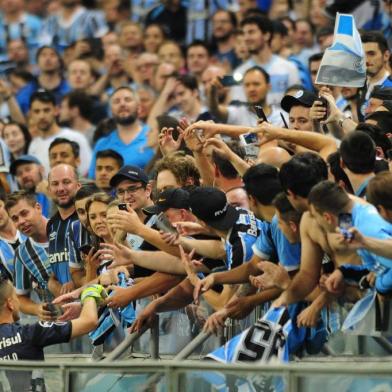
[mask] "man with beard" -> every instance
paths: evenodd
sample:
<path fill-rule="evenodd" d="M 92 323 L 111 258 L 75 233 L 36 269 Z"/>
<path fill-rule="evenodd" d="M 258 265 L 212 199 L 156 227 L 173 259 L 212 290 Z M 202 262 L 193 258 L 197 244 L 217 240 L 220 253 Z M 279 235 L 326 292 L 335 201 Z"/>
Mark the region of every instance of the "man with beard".
<path fill-rule="evenodd" d="M 284 93 L 289 86 L 300 83 L 298 71 L 295 65 L 289 61 L 272 53 L 270 45 L 273 32 L 273 26 L 271 20 L 265 17 L 257 16 L 251 16 L 244 19 L 240 24 L 244 34 L 245 41 L 251 54 L 251 58 L 234 70 L 233 75 L 243 76 L 248 69 L 256 65 L 260 66 L 270 75 L 271 81 L 271 89 L 268 94 L 267 99 L 268 103 L 279 105 Z M 236 86 L 231 89 L 232 96 L 239 100 L 243 100 L 244 96 L 244 91 L 242 86 Z"/>
<path fill-rule="evenodd" d="M 52 168 L 48 177 L 48 189 L 53 201 L 58 208 L 58 212 L 48 221 L 47 228 L 49 243 L 48 251 L 49 257 L 49 261 L 55 277 L 55 283 L 60 286 L 59 295 L 71 291 L 75 288 L 70 274 L 75 271 L 70 271 L 69 266 L 68 234 L 71 223 L 79 219 L 75 209 L 74 201 L 76 193 L 81 186 L 78 177 L 76 169 L 69 165 L 65 164 L 59 164 Z"/>
<path fill-rule="evenodd" d="M 11 164 L 10 168 L 10 172 L 16 179 L 19 189 L 28 191 L 34 193 L 38 203 L 41 205 L 43 216 L 49 217 L 51 206 L 50 201 L 44 193 L 36 192 L 36 187 L 43 181 L 44 168 L 35 156 L 25 154 L 27 155 L 22 155 Z"/>
<path fill-rule="evenodd" d="M 95 146 L 89 170 L 89 177 L 94 179 L 97 152 L 106 149 L 111 149 L 119 153 L 124 159 L 124 164 L 136 166 L 144 168 L 154 154 L 154 150 L 147 146 L 147 139 L 149 128 L 147 125 L 143 125 L 137 118 L 138 109 L 139 103 L 136 95 L 132 89 L 128 87 L 119 87 L 112 95 L 110 100 L 111 110 L 117 129 L 113 131 L 107 136 L 100 139 Z"/>
<path fill-rule="evenodd" d="M 48 152 L 51 144 L 56 138 L 64 138 L 77 142 L 80 148 L 81 163 L 79 168 L 81 176 L 87 173 L 89 163 L 91 159 L 91 149 L 84 135 L 67 128 L 60 128 L 56 122 L 57 111 L 55 98 L 50 92 L 40 91 L 32 95 L 30 103 L 30 113 L 31 119 L 36 126 L 40 134 L 34 138 L 29 147 L 29 153 L 39 159 L 48 174 L 50 167 L 49 156 Z"/>
<path fill-rule="evenodd" d="M 234 50 L 235 38 L 234 32 L 237 25 L 237 21 L 235 13 L 228 10 L 221 9 L 216 11 L 212 18 L 212 27 L 213 33 L 212 37 L 215 48 L 213 55 L 220 62 L 228 62 L 233 69 L 239 62 Z"/>
<path fill-rule="evenodd" d="M 366 57 L 367 87 L 367 90 L 365 98 L 368 100 L 375 86 L 392 87 L 392 81 L 390 77 L 390 73 L 388 70 L 388 64 L 390 53 L 386 39 L 380 32 L 364 32 L 361 37 Z"/>

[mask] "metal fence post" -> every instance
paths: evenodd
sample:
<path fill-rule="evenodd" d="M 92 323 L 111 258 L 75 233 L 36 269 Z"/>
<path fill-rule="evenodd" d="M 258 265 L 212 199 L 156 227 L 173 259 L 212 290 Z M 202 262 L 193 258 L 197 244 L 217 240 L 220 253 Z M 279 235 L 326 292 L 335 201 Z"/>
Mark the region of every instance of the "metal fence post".
<path fill-rule="evenodd" d="M 159 359 L 159 315 L 156 315 L 153 320 L 150 330 L 151 331 L 150 342 L 150 354 L 152 359 Z"/>

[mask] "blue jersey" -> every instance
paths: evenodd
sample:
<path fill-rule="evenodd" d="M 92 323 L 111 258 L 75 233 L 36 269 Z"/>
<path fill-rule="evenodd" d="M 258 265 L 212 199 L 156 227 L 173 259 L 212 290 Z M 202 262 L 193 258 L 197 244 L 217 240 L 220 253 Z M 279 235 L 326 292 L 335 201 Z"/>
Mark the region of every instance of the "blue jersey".
<path fill-rule="evenodd" d="M 79 40 L 94 38 L 100 38 L 108 32 L 108 29 L 105 18 L 103 13 L 99 11 L 94 11 L 88 10 L 83 7 L 79 7 L 72 17 L 72 22 L 63 21 L 61 15 L 57 14 L 51 15 L 45 20 L 40 41 L 41 46 L 49 45 L 54 47 L 61 53 L 72 44 Z"/>
<path fill-rule="evenodd" d="M 33 94 L 38 90 L 42 88 L 37 81 L 31 81 L 21 88 L 16 95 L 16 98 L 21 109 L 25 115 L 28 113 L 30 105 L 30 99 Z M 55 97 L 57 106 L 58 104 L 59 106 L 63 98 L 71 89 L 67 81 L 63 79 L 58 86 L 50 91 Z"/>
<path fill-rule="evenodd" d="M 254 254 L 264 260 L 273 260 L 275 255 L 282 266 L 288 271 L 293 271 L 299 269 L 301 254 L 301 244 L 299 243 L 291 244 L 284 235 L 278 226 L 278 217 L 275 215 L 272 220 L 271 224 L 264 224 L 261 229 L 261 233 L 253 247 Z"/>
<path fill-rule="evenodd" d="M 42 22 L 40 18 L 31 14 L 23 13 L 19 21 L 13 23 L 7 24 L 4 19 L 4 15 L 0 15 L 0 54 L 7 54 L 7 45 L 9 41 L 19 39 L 26 43 L 29 53 L 30 62 L 34 63 L 36 51 L 39 46 L 39 39 L 42 28 Z"/>
<path fill-rule="evenodd" d="M 72 268 L 79 269 L 83 268 L 83 261 L 81 255 L 80 248 L 85 245 L 91 245 L 92 237 L 88 230 L 83 226 L 79 220 L 76 220 L 71 223 L 69 230 L 68 239 L 69 263 L 69 267 Z"/>
<path fill-rule="evenodd" d="M 141 130 L 138 134 L 129 144 L 125 144 L 119 137 L 117 131 L 113 131 L 107 136 L 100 139 L 95 145 L 89 171 L 89 178 L 95 178 L 95 174 L 96 156 L 97 152 L 108 149 L 111 149 L 119 153 L 124 158 L 124 165 L 132 165 L 137 166 L 143 169 L 154 156 L 154 151 L 151 147 L 147 146 L 147 139 L 150 128 L 146 124 L 142 124 Z"/>
<path fill-rule="evenodd" d="M 13 280 L 14 278 L 14 265 L 15 251 L 21 242 L 25 241 L 26 237 L 18 231 L 15 240 L 12 242 L 0 237 L 0 274 L 8 279 Z"/>
<path fill-rule="evenodd" d="M 51 202 L 47 196 L 43 193 L 36 193 L 35 196 L 37 201 L 41 206 L 42 211 L 42 215 L 46 217 L 47 218 L 49 218 L 51 213 Z"/>
<path fill-rule="evenodd" d="M 256 218 L 252 212 L 239 208 L 240 214 L 234 226 L 230 229 L 225 241 L 226 259 L 226 264 L 228 269 L 234 268 L 250 260 L 253 254 L 252 247 L 260 233 L 261 227 L 264 224 Z"/>
<path fill-rule="evenodd" d="M 0 360 L 44 360 L 43 348 L 50 345 L 67 342 L 71 339 L 72 325 L 70 321 L 63 323 L 46 322 L 41 321 L 33 324 L 20 325 L 16 323 L 10 324 L 0 324 Z"/>
<path fill-rule="evenodd" d="M 21 243 L 15 252 L 15 260 L 14 283 L 17 294 L 22 295 L 28 295 L 33 287 L 33 282 L 41 288 L 47 290 L 47 283 L 52 273 L 51 265 L 50 265 L 47 252 L 48 248 L 48 243 L 38 243 L 28 237 L 24 242 Z"/>
<path fill-rule="evenodd" d="M 68 236 L 71 224 L 78 219 L 77 213 L 75 212 L 63 221 L 59 213 L 57 213 L 48 221 L 47 230 L 49 241 L 49 247 L 48 251 L 49 255 L 49 260 L 53 272 L 57 280 L 62 284 L 72 281 L 69 266 Z"/>
<path fill-rule="evenodd" d="M 353 226 L 357 228 L 363 235 L 378 239 L 390 239 L 392 235 L 392 225 L 383 219 L 378 213 L 375 207 L 369 204 L 365 204 L 355 203 L 351 213 Z M 375 286 L 377 291 L 384 294 L 390 292 L 392 289 L 392 260 L 375 254 L 368 250 L 364 249 L 359 249 L 357 252 L 361 259 L 363 266 L 344 265 L 345 268 L 356 270 L 363 268 L 365 268 L 376 273 L 376 281 Z"/>

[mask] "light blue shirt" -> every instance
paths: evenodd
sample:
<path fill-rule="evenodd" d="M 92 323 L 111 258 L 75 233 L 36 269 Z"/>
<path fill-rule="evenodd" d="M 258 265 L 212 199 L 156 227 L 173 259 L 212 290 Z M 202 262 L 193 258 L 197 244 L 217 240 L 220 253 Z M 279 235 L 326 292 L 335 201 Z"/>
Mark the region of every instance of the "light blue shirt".
<path fill-rule="evenodd" d="M 280 229 L 279 230 L 277 216 L 275 215 L 272 220 L 271 224 L 262 226 L 261 233 L 253 246 L 253 250 L 254 254 L 264 260 L 271 260 L 276 256 L 280 264 L 288 271 L 293 271 L 299 269 L 301 254 L 301 244 L 297 243 L 291 244 Z"/>
<path fill-rule="evenodd" d="M 117 130 L 113 131 L 107 136 L 100 139 L 95 145 L 88 175 L 91 178 L 95 178 L 95 172 L 96 156 L 97 152 L 108 149 L 112 149 L 121 155 L 124 160 L 124 165 L 132 165 L 137 166 L 143 169 L 153 157 L 154 151 L 151 147 L 147 146 L 147 138 L 150 128 L 144 124 L 140 132 L 129 144 L 125 144 L 119 137 Z"/>

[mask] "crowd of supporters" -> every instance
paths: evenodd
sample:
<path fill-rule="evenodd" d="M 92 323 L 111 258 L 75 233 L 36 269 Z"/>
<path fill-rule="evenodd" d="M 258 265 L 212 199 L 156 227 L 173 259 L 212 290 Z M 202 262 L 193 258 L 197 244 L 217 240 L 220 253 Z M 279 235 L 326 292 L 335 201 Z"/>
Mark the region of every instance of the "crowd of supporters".
<path fill-rule="evenodd" d="M 138 331 L 158 314 L 178 331 L 199 323 L 206 331 L 218 333 L 230 319 L 243 320 L 241 332 L 256 335 L 266 324 L 257 323 L 248 331 L 253 310 L 287 309 L 288 315 L 278 314 L 284 337 L 295 336 L 287 353 L 319 352 L 324 342 L 340 329 L 353 330 L 369 316 L 367 310 L 347 312 L 351 306 L 372 296 L 372 305 L 387 311 L 392 285 L 392 174 L 388 173 L 392 157 L 391 1 L 352 1 L 350 5 L 313 0 L 303 2 L 223 0 L 216 1 L 172 0 L 158 1 L 1 0 L 0 9 L 0 286 L 0 359 L 43 359 L 42 350 L 12 352 L 19 340 L 37 338 L 41 346 L 64 342 L 93 330 L 90 336 L 95 346 L 104 346 L 103 353 L 114 347 L 106 330 L 113 308 L 119 311 L 123 333 Z M 337 87 L 315 83 L 324 51 L 333 43 L 335 12 L 354 14 L 364 48 L 367 76 L 363 88 Z M 213 352 L 212 358 L 226 362 L 268 359 L 276 348 L 259 345 L 249 347 L 246 337 L 225 353 Z M 20 330 L 6 327 L 17 319 L 18 312 L 38 317 L 44 327 Z M 388 333 L 382 316 L 376 331 Z M 284 328 L 288 318 L 292 324 L 289 335 Z M 1 343 L 3 336 L 11 338 L 11 345 Z M 179 308 L 187 322 L 177 320 Z M 110 295 L 103 299 L 102 285 Z"/>

